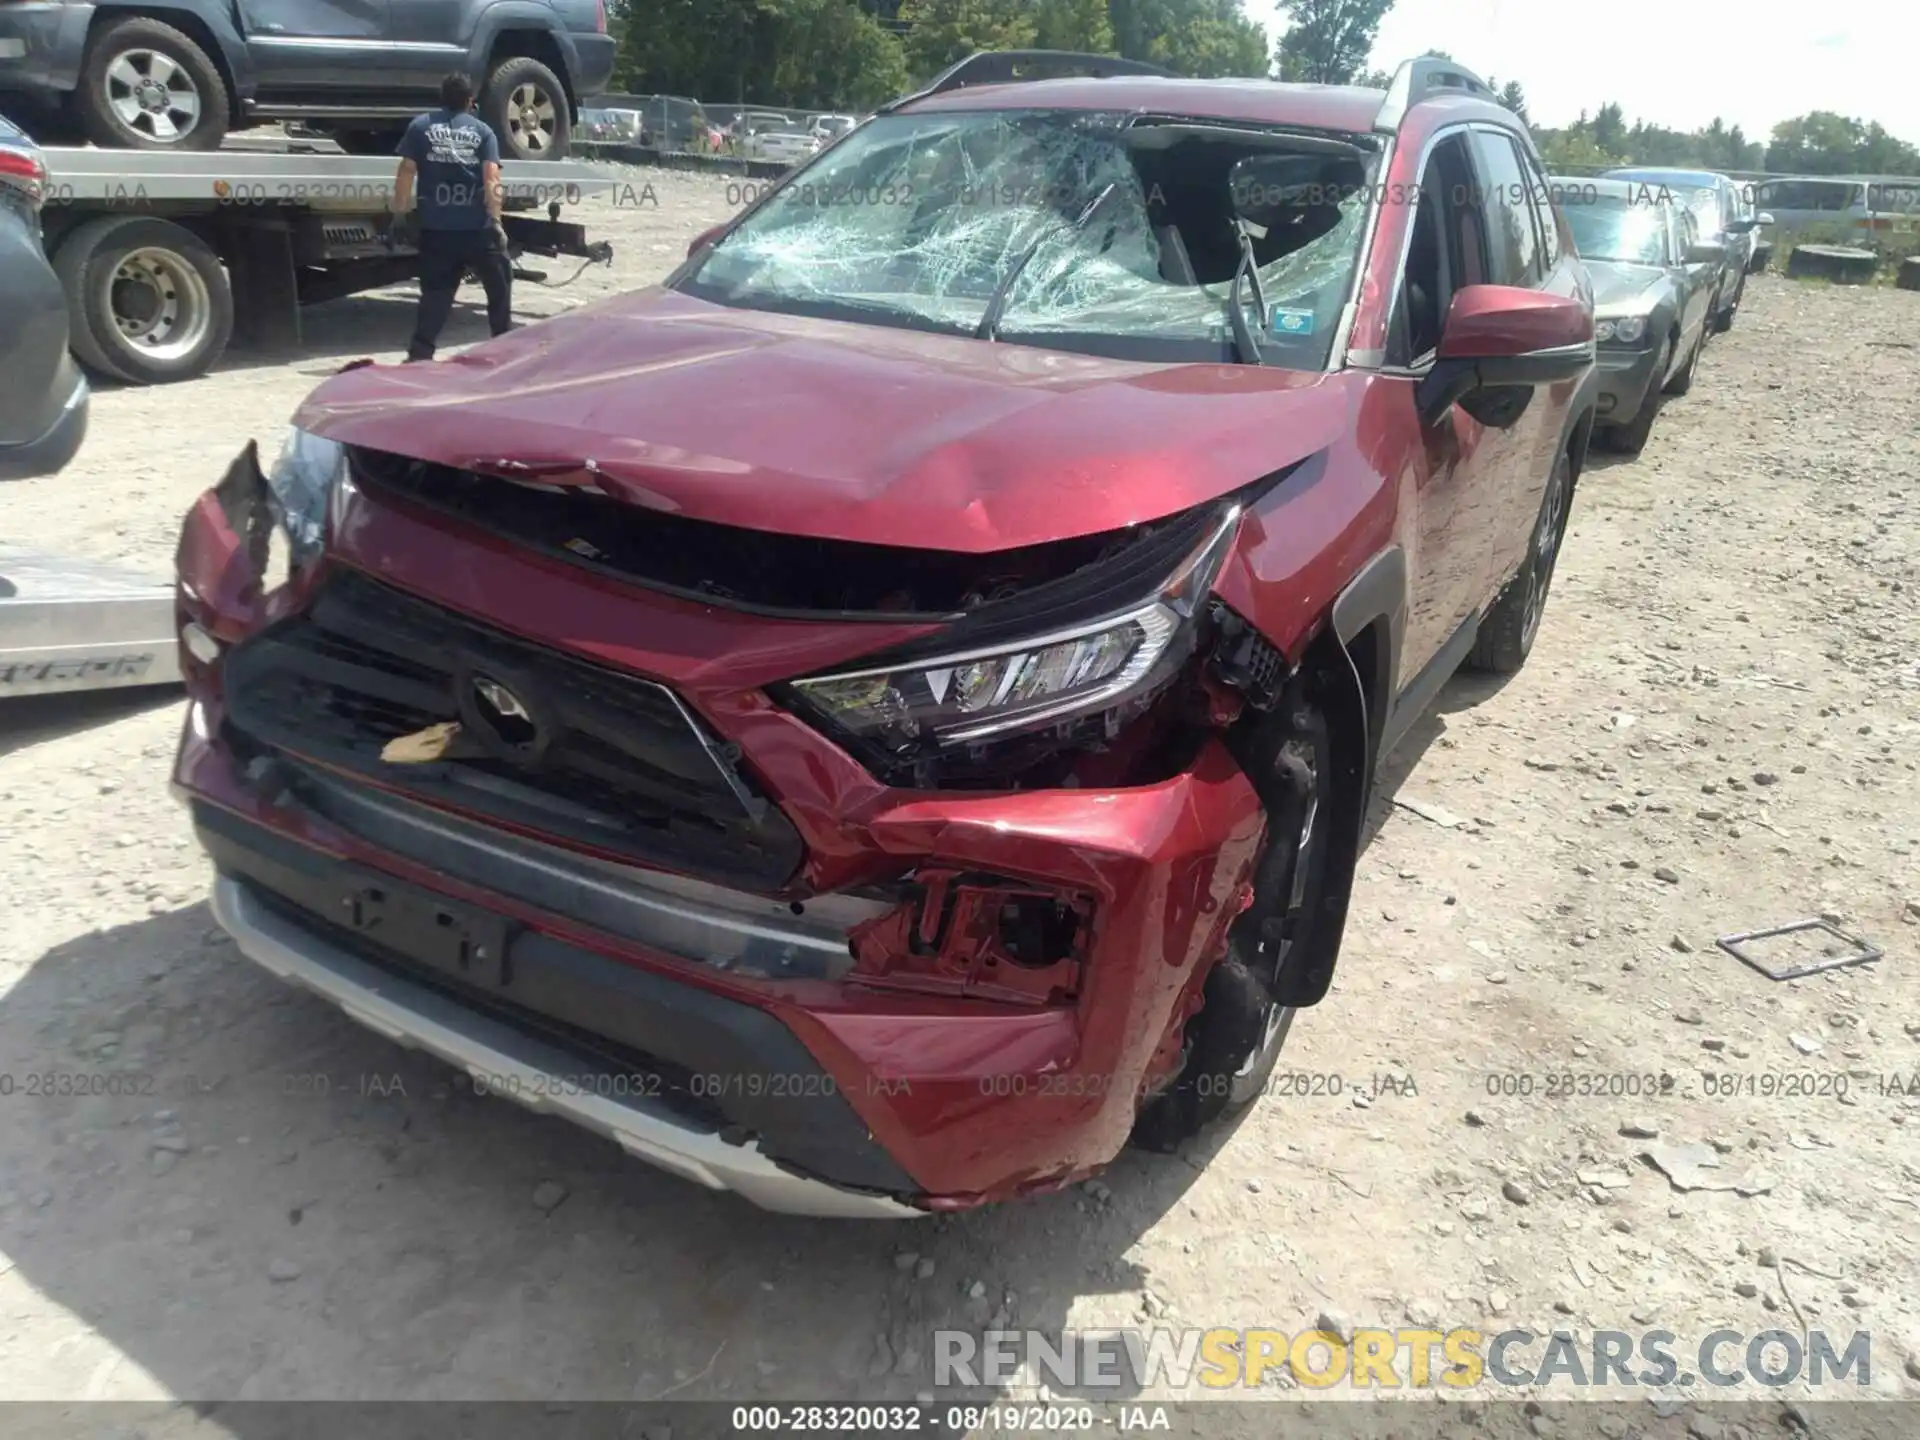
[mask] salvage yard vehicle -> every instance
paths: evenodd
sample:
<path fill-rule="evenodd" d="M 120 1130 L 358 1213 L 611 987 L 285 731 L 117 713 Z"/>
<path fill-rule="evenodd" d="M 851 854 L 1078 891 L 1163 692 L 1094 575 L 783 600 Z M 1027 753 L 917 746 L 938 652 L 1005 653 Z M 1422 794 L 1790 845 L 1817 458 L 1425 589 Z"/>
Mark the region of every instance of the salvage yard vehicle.
<path fill-rule="evenodd" d="M 1575 245 L 1593 280 L 1600 373 L 1596 434 L 1617 450 L 1632 454 L 1643 448 L 1666 395 L 1688 394 L 1707 338 L 1712 298 L 1727 258 L 1723 244 L 1700 240 L 1694 214 L 1638 182 L 1551 177 L 1549 183 L 1567 218 Z"/>
<path fill-rule="evenodd" d="M 1746 195 L 1751 187 L 1720 173 L 1663 167 L 1628 167 L 1608 170 L 1603 178 L 1637 181 L 1646 187 L 1645 194 L 1663 193 L 1690 211 L 1697 222 L 1699 242 L 1723 245 L 1726 253 L 1719 267 L 1712 309 L 1712 330 L 1721 334 L 1733 328 L 1756 253 L 1759 229 L 1764 222 Z"/>
<path fill-rule="evenodd" d="M 603 0 L 524 0 L 512 5 L 463 0 L 452 3 L 335 3 L 331 0 L 145 0 L 138 5 L 95 4 L 92 0 L 12 0 L 0 5 L 0 103 L 24 103 L 47 116 L 75 123 L 96 146 L 123 150 L 204 151 L 216 149 L 227 132 L 284 119 L 325 127 L 348 152 L 391 156 L 408 119 L 435 106 L 440 78 L 454 69 L 475 77 L 478 113 L 496 131 L 504 159 L 557 159 L 566 155 L 571 124 L 580 104 L 603 90 L 612 72 L 615 46 Z"/>
<path fill-rule="evenodd" d="M 270 468 L 250 445 L 188 514 L 177 549 L 182 660 L 191 697 L 173 781 L 216 868 L 213 911 L 246 956 L 387 1036 L 455 1063 L 483 1090 L 586 1125 L 651 1163 L 778 1211 L 905 1217 L 1051 1190 L 1102 1169 L 1128 1141 L 1169 1149 L 1262 1094 L 1297 1013 L 1330 992 L 1375 769 L 1459 666 L 1517 671 L 1539 633 L 1599 387 L 1591 289 L 1524 126 L 1473 75 L 1437 58 L 1410 62 L 1381 90 L 1181 79 L 1109 56 L 978 54 L 867 121 L 694 247 L 666 283 L 500 337 L 447 364 L 353 367 L 312 393 Z M 266 578 L 277 531 L 286 579 Z"/>
<path fill-rule="evenodd" d="M 85 437 L 90 394 L 86 379 L 69 356 L 67 307 L 62 288 L 43 250 L 40 217 L 47 191 L 47 172 L 42 150 L 13 123 L 0 116 L 0 365 L 5 377 L 0 386 L 0 481 L 55 474 L 73 457 Z"/>

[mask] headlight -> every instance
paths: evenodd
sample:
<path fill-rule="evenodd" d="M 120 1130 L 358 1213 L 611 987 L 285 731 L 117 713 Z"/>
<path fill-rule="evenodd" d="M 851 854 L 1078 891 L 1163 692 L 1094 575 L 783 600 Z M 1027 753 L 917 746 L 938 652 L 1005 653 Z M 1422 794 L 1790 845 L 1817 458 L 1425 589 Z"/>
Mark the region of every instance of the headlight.
<path fill-rule="evenodd" d="M 296 569 L 315 558 L 324 547 L 330 503 L 337 488 L 345 481 L 348 467 L 344 445 L 299 429 L 291 428 L 278 458 L 266 476 L 277 518 L 289 541 L 291 562 Z"/>
<path fill-rule="evenodd" d="M 810 678 L 791 684 L 792 697 L 832 729 L 901 761 L 1004 735 L 1068 723 L 1152 693 L 1174 673 L 1192 650 L 1194 624 L 1238 527 L 1240 508 L 1230 507 L 1155 596 L 1126 611 L 1080 625 L 1060 628 L 1016 644 L 961 651 L 907 663 Z"/>
<path fill-rule="evenodd" d="M 1597 343 L 1606 343 L 1610 341 L 1626 344 L 1636 343 L 1644 337 L 1647 329 L 1647 319 L 1643 315 L 1596 321 L 1595 338 Z"/>

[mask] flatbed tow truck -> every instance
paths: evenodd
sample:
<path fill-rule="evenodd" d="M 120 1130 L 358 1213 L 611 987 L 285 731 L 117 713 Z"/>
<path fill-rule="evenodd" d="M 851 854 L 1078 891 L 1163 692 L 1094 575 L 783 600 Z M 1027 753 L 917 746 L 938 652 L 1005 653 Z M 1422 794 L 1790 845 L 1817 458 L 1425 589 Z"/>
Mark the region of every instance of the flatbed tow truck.
<path fill-rule="evenodd" d="M 69 296 L 71 348 L 94 374 L 136 385 L 185 381 L 205 373 L 233 342 L 259 352 L 298 352 L 302 307 L 406 281 L 417 273 L 417 256 L 392 216 L 394 159 L 319 153 L 296 143 L 265 149 L 251 136 L 231 148 L 195 154 L 48 147 L 42 151 L 49 175 L 42 219 L 46 250 Z M 172 582 L 90 562 L 40 554 L 0 541 L 0 699 L 29 694 L 173 684 L 179 680 Z M 522 279 L 545 278 L 519 264 L 527 255 L 610 262 L 610 245 L 588 241 L 583 225 L 562 218 L 569 207 L 612 190 L 616 181 L 586 162 L 508 162 L 502 168 L 508 238 Z"/>

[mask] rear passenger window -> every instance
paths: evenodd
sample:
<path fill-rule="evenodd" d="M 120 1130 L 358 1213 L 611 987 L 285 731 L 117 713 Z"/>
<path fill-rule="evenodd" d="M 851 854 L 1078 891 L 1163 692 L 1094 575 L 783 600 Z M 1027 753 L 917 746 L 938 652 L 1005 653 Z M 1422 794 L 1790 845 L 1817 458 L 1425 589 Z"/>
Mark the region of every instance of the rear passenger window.
<path fill-rule="evenodd" d="M 1548 185 L 1536 162 L 1522 150 L 1521 157 L 1530 187 L 1533 207 L 1542 243 L 1542 274 L 1552 271 L 1559 261 L 1562 251 L 1559 223 Z"/>
<path fill-rule="evenodd" d="M 1478 208 L 1486 223 L 1491 283 L 1527 287 L 1537 287 L 1545 275 L 1541 252 L 1542 244 L 1530 197 L 1531 191 L 1513 142 L 1506 135 L 1489 131 L 1474 131 L 1470 137 L 1478 174 Z"/>

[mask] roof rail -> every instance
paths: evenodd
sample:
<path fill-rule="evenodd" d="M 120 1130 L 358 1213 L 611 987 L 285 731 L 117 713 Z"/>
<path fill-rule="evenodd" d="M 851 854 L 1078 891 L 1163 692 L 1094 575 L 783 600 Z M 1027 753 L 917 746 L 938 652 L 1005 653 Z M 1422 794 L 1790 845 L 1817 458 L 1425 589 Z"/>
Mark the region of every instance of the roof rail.
<path fill-rule="evenodd" d="M 1403 63 L 1396 72 L 1374 124 L 1375 130 L 1390 133 L 1397 130 L 1407 111 L 1414 105 L 1443 92 L 1461 93 L 1489 100 L 1495 100 L 1495 92 L 1476 74 L 1452 61 L 1435 57 L 1420 57 Z"/>
<path fill-rule="evenodd" d="M 1115 76 L 1145 76 L 1172 77 L 1174 72 L 1149 63 L 1112 56 L 1078 52 L 1046 50 L 979 51 L 949 67 L 921 89 L 881 105 L 875 113 L 888 113 L 911 103 L 964 87 L 1063 78 L 1105 78 Z"/>

